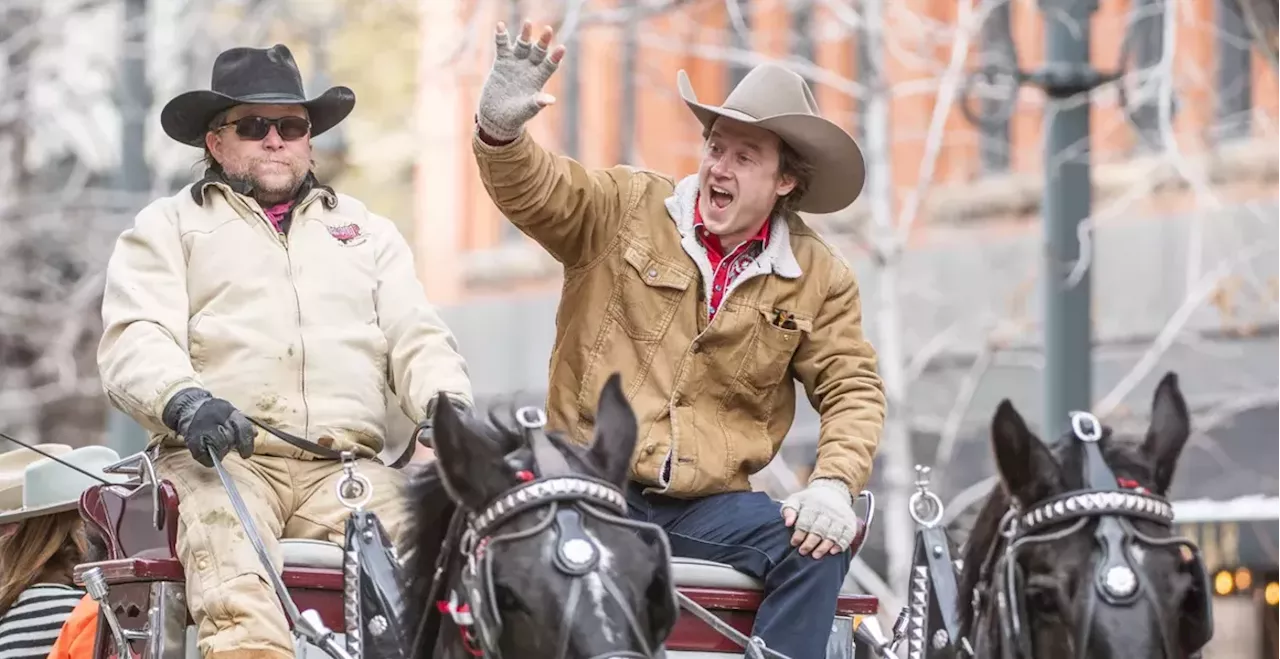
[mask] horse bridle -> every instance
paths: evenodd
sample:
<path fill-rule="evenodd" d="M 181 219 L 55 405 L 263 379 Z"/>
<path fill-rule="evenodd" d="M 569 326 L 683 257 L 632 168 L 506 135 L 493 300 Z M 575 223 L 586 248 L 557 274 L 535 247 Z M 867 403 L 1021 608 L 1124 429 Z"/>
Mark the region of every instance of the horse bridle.
<path fill-rule="evenodd" d="M 1023 512 L 1014 502 L 1002 521 L 1001 532 L 1007 545 L 998 557 L 994 542 L 978 581 L 989 585 L 995 593 L 1003 659 L 1032 659 L 1030 631 L 1025 624 L 1027 613 L 1022 595 L 1022 574 L 1018 559 L 1023 548 L 1033 545 L 1058 541 L 1084 528 L 1090 520 L 1097 519 L 1094 537 L 1102 551 L 1096 566 L 1094 582 L 1075 638 L 1077 658 L 1086 656 L 1094 609 L 1099 600 L 1112 607 L 1130 607 L 1144 601 L 1159 611 L 1165 606 L 1135 568 L 1130 550 L 1136 541 L 1148 546 L 1181 548 L 1195 582 L 1181 614 L 1195 618 L 1200 625 L 1185 641 L 1188 652 L 1195 653 L 1207 643 L 1212 634 L 1212 613 L 1208 578 L 1197 545 L 1184 537 L 1154 537 L 1139 531 L 1131 522 L 1139 518 L 1172 530 L 1174 512 L 1167 500 L 1140 487 L 1121 488 L 1118 480 L 1105 461 L 1098 443 L 1104 432 L 1098 419 L 1088 412 L 1071 413 L 1072 434 L 1084 448 L 1085 489 L 1064 493 Z M 1174 636 L 1179 630 L 1160 629 L 1165 659 L 1179 659 L 1174 653 Z M 973 606 L 976 617 L 980 613 L 980 591 L 975 588 Z M 1055 528 L 1066 522 L 1073 522 L 1065 528 Z"/>
<path fill-rule="evenodd" d="M 532 478 L 509 490 L 483 510 L 473 514 L 459 510 L 451 524 L 431 590 L 431 603 L 443 592 L 448 573 L 448 548 L 458 539 L 462 563 L 458 589 L 450 589 L 448 600 L 437 603 L 440 613 L 450 615 L 472 655 L 501 658 L 498 642 L 504 625 L 495 594 L 491 550 L 499 544 L 531 538 L 552 531 L 557 538 L 553 565 L 559 572 L 573 579 L 561 625 L 558 656 L 565 657 L 574 614 L 580 602 L 585 576 L 596 573 L 606 593 L 613 598 L 623 612 L 627 625 L 642 651 L 609 651 L 600 657 L 647 659 L 661 656 L 661 647 L 652 648 L 625 596 L 607 572 L 597 570 L 602 552 L 583 527 L 587 517 L 648 534 L 661 545 L 661 569 L 670 569 L 670 551 L 665 534 L 652 525 L 628 519 L 625 497 L 616 485 L 595 478 L 574 474 L 561 454 L 545 435 L 546 414 L 539 408 L 526 407 L 516 411 L 516 419 L 524 430 L 541 477 Z M 538 524 L 525 530 L 503 533 L 501 528 L 521 513 L 540 508 L 549 509 Z"/>

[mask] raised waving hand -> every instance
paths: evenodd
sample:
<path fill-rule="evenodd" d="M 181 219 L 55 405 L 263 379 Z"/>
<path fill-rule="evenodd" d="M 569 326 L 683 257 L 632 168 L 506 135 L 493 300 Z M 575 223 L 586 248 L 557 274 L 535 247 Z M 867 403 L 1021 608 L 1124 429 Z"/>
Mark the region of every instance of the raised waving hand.
<path fill-rule="evenodd" d="M 565 53 L 565 45 L 549 48 L 555 31 L 549 26 L 544 27 L 537 42 L 531 42 L 532 22 L 524 21 L 518 38 L 513 45 L 504 22 L 498 22 L 495 32 L 496 52 L 494 62 L 482 89 L 477 120 L 485 134 L 500 141 L 510 141 L 518 137 L 524 125 L 545 107 L 556 102 L 554 97 L 541 90 L 557 68 Z"/>

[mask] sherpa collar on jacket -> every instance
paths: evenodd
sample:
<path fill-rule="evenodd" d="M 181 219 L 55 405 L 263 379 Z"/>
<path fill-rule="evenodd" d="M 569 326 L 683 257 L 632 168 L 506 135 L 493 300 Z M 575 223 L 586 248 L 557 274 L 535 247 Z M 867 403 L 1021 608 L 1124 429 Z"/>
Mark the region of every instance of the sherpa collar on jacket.
<path fill-rule="evenodd" d="M 678 182 L 672 195 L 664 201 L 669 215 L 675 223 L 682 237 L 682 247 L 694 258 L 706 281 L 711 281 L 711 267 L 705 249 L 698 240 L 694 223 L 694 212 L 699 190 L 698 176 L 694 174 L 686 177 Z M 789 224 L 785 215 L 776 213 L 770 220 L 770 232 L 767 246 L 758 260 L 769 272 L 788 279 L 800 278 L 803 273 L 792 249 Z"/>

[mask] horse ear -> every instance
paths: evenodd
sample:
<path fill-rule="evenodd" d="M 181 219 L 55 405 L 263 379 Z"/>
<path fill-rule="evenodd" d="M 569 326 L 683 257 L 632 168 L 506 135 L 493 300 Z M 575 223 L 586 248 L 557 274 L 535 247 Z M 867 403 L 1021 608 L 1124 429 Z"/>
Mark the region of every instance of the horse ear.
<path fill-rule="evenodd" d="M 432 420 L 435 450 L 441 482 L 452 499 L 462 508 L 473 511 L 481 509 L 491 500 L 503 492 L 514 478 L 505 462 L 501 447 L 486 435 L 475 431 L 441 392 L 437 399 L 434 416 Z"/>
<path fill-rule="evenodd" d="M 620 486 L 624 485 L 629 473 L 631 461 L 637 439 L 637 419 L 622 390 L 620 375 L 615 372 L 610 376 L 602 390 L 597 406 L 594 438 L 589 453 L 594 464 L 600 468 L 605 479 Z"/>
<path fill-rule="evenodd" d="M 1158 384 L 1153 400 L 1150 425 L 1143 446 L 1143 453 L 1153 458 L 1153 488 L 1156 493 L 1163 495 L 1171 483 L 1178 460 L 1190 433 L 1190 421 L 1186 403 L 1179 389 L 1177 375 L 1169 371 Z"/>
<path fill-rule="evenodd" d="M 1056 493 L 1064 487 L 1057 462 L 1044 442 L 1028 429 L 1023 419 L 1009 400 L 1005 399 L 999 404 L 992 421 L 992 440 L 997 468 L 1009 494 L 1025 508 Z"/>

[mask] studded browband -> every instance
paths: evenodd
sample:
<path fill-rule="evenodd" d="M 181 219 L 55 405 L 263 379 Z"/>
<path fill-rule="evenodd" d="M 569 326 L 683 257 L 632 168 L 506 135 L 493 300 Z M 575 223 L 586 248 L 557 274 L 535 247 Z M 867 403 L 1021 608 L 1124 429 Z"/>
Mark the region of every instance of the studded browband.
<path fill-rule="evenodd" d="M 521 485 L 499 499 L 473 518 L 471 526 L 477 536 L 484 537 L 493 529 L 525 510 L 557 501 L 587 501 L 603 505 L 624 516 L 627 510 L 624 495 L 614 486 L 606 482 L 583 476 L 566 476 L 536 480 Z"/>
<path fill-rule="evenodd" d="M 1044 502 L 1018 517 L 1019 522 L 1018 535 L 1027 535 L 1046 527 L 1079 518 L 1106 515 L 1116 515 L 1140 518 L 1171 526 L 1174 519 L 1174 513 L 1171 505 L 1161 497 L 1139 492 L 1099 491 L 1078 491 L 1064 494 Z"/>

